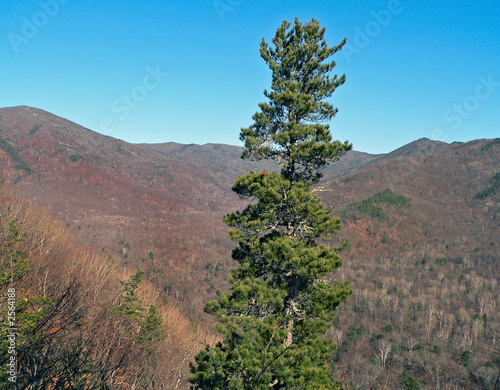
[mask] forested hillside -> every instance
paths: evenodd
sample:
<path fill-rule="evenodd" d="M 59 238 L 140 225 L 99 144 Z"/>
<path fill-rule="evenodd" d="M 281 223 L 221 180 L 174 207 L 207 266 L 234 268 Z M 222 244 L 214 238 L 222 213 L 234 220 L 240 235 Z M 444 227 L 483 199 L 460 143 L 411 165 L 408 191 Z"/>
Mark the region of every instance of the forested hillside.
<path fill-rule="evenodd" d="M 194 324 L 182 313 L 182 309 L 160 292 L 157 286 L 145 279 L 143 270 L 132 272 L 124 270 L 110 254 L 98 254 L 90 249 L 77 245 L 68 229 L 52 217 L 50 213 L 29 201 L 12 195 L 3 183 L 0 187 L 0 260 L 1 324 L 0 363 L 4 368 L 14 361 L 12 371 L 3 369 L 0 375 L 0 382 L 6 385 L 15 380 L 19 389 L 128 389 L 185 388 L 188 363 L 201 346 L 214 343 L 217 339 L 212 330 Z"/>
<path fill-rule="evenodd" d="M 337 375 L 346 379 L 349 388 L 376 388 L 387 383 L 390 389 L 400 385 L 410 388 L 441 388 L 492 389 L 498 387 L 500 365 L 498 300 L 499 262 L 500 204 L 496 186 L 500 156 L 498 140 L 441 146 L 439 152 L 405 159 L 398 158 L 400 164 L 391 164 L 390 160 L 330 183 L 323 193 L 331 204 L 348 204 L 337 211 L 344 223 L 343 237 L 349 238 L 351 244 L 346 253 L 342 277 L 351 280 L 354 294 L 342 308 L 332 334 L 339 346 L 335 358 Z M 374 195 L 360 199 L 359 195 L 369 191 Z"/>
<path fill-rule="evenodd" d="M 75 367 L 69 356 L 79 349 L 68 341 L 90 340 L 83 362 L 106 362 L 98 365 L 125 388 L 136 380 L 161 380 L 169 388 L 187 388 L 188 364 L 205 343 L 215 342 L 212 318 L 203 312 L 204 302 L 228 290 L 229 270 L 236 266 L 229 256 L 233 247 L 222 218 L 246 205 L 230 190 L 238 175 L 263 168 L 256 163 L 247 167 L 239 157 L 241 148 L 224 145 L 189 146 L 135 145 L 100 135 L 44 111 L 27 107 L 0 109 L 0 176 L 6 180 L 2 190 L 1 211 L 3 293 L 14 271 L 17 299 L 26 299 L 26 313 L 38 312 L 40 317 L 18 316 L 19 324 L 29 321 L 24 329 L 40 336 L 39 360 L 47 362 L 53 379 L 67 369 L 73 381 L 102 375 L 88 370 L 88 366 Z M 354 293 L 339 309 L 329 334 L 339 345 L 332 361 L 335 378 L 345 381 L 345 389 L 391 388 L 494 389 L 500 368 L 499 343 L 500 216 L 499 191 L 500 143 L 498 139 L 449 144 L 422 139 L 384 156 L 373 156 L 351 152 L 329 167 L 323 180 L 312 189 L 343 223 L 338 235 L 330 244 L 337 246 L 348 238 L 349 246 L 341 253 L 345 263 L 331 277 L 350 282 Z M 130 357 L 141 365 L 120 359 L 122 347 L 137 340 L 153 305 L 162 321 L 155 359 L 144 349 L 132 347 Z M 141 267 L 144 271 L 134 297 L 142 315 L 132 319 L 117 315 L 128 300 L 126 290 Z M 64 345 L 65 367 L 54 363 L 62 359 L 51 347 L 53 341 Z M 19 335 L 20 352 L 33 348 L 27 333 Z M 5 262 L 18 252 L 19 269 L 15 270 Z M 33 323 L 47 316 L 47 321 L 35 328 Z M 107 339 L 118 344 L 106 344 L 100 337 Z"/>

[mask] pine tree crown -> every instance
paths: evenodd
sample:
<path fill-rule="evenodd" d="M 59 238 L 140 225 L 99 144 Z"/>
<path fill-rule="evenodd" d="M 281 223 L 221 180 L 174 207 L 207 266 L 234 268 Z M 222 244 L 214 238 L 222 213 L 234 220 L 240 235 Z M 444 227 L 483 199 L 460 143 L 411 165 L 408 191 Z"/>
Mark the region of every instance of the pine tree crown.
<path fill-rule="evenodd" d="M 250 127 L 241 129 L 240 137 L 246 148 L 242 155 L 243 158 L 256 160 L 265 159 L 274 160 L 281 168 L 282 175 L 291 182 L 311 180 L 316 183 L 323 175 L 319 171 L 328 164 L 337 160 L 353 146 L 348 142 L 332 141 L 329 125 L 320 122 L 327 122 L 335 116 L 338 110 L 326 100 L 331 97 L 336 88 L 345 82 L 345 76 L 329 75 L 336 65 L 335 61 L 326 61 L 334 54 L 342 48 L 346 41 L 345 38 L 338 46 L 328 47 L 324 38 L 325 28 L 320 28 L 319 22 L 313 19 L 303 25 L 296 19 L 294 25 L 286 21 L 281 24 L 272 40 L 273 48 L 263 38 L 260 48 L 260 54 L 272 71 L 272 90 L 263 92 L 270 101 L 258 104 L 261 110 L 252 117 L 254 122 Z"/>

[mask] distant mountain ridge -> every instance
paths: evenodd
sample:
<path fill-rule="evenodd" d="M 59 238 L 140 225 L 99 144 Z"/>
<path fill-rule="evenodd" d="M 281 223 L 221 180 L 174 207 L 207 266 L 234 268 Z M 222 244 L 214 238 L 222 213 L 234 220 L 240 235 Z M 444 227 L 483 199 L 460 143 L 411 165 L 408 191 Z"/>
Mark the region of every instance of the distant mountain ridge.
<path fill-rule="evenodd" d="M 42 126 L 39 122 L 52 127 L 53 131 L 62 136 L 70 139 L 80 147 L 100 147 L 107 141 L 117 144 L 137 145 L 137 146 L 163 155 L 168 157 L 193 163 L 200 163 L 207 167 L 219 170 L 227 174 L 240 174 L 251 169 L 276 169 L 271 162 L 259 162 L 241 160 L 240 155 L 244 147 L 222 144 L 182 144 L 171 142 L 152 144 L 130 144 L 96 132 L 83 127 L 75 123 L 40 109 L 26 106 L 19 106 L 0 109 L 0 117 L 10 113 L 9 117 L 17 118 L 15 123 L 20 131 L 14 141 L 18 142 L 26 140 L 30 135 L 34 135 Z M 374 162 L 395 157 L 413 157 L 428 154 L 445 149 L 450 145 L 441 141 L 433 141 L 427 138 L 420 138 L 389 153 L 383 154 L 370 154 L 354 150 L 347 153 L 341 160 L 326 167 L 323 174 L 329 179 L 340 176 Z M 36 123 L 29 130 L 23 121 L 27 121 Z M 102 148 L 100 152 L 106 152 Z"/>
<path fill-rule="evenodd" d="M 384 159 L 398 157 L 414 157 L 428 154 L 440 151 L 446 149 L 449 145 L 448 143 L 440 141 L 433 141 L 427 138 L 420 138 L 393 151 L 387 154 L 380 156 L 379 159 Z"/>
<path fill-rule="evenodd" d="M 210 168 L 227 174 L 238 175 L 247 170 L 275 169 L 272 163 L 245 161 L 240 158 L 243 147 L 221 144 L 203 144 L 205 145 L 189 144 L 185 145 L 172 142 L 167 143 L 153 144 L 139 144 L 139 145 L 168 157 L 190 162 L 199 163 Z"/>
<path fill-rule="evenodd" d="M 168 143 L 154 144 L 139 144 L 139 145 L 162 154 L 168 157 L 175 158 L 190 162 L 200 163 L 207 167 L 218 170 L 227 174 L 243 174 L 250 170 L 279 170 L 272 162 L 264 161 L 252 161 L 240 159 L 244 147 L 221 144 L 206 144 L 202 145 L 192 144 L 185 145 L 172 142 Z M 343 175 L 370 163 L 376 160 L 380 155 L 373 155 L 352 150 L 348 152 L 342 159 L 326 167 L 323 172 L 326 180 Z"/>
<path fill-rule="evenodd" d="M 185 145 L 173 142 L 155 144 L 138 144 L 146 148 L 160 153 L 168 157 L 175 158 L 190 162 L 201 163 L 205 166 L 222 171 L 227 174 L 241 174 L 251 169 L 278 169 L 270 162 L 242 160 L 240 157 L 244 147 L 221 144 L 206 144 L 202 145 L 192 144 Z M 325 181 L 341 176 L 375 162 L 400 157 L 417 157 L 445 150 L 451 145 L 441 141 L 433 141 L 427 138 L 420 138 L 389 153 L 383 154 L 370 154 L 354 150 L 348 152 L 338 161 L 325 167 L 323 171 Z"/>
<path fill-rule="evenodd" d="M 114 255 L 123 266 L 147 268 L 150 278 L 185 304 L 186 309 L 199 316 L 204 299 L 226 284 L 223 278 L 231 264 L 230 253 L 233 246 L 222 219 L 223 215 L 242 209 L 249 201 L 240 199 L 230 190 L 236 177 L 251 170 L 278 169 L 268 162 L 251 162 L 240 159 L 242 147 L 218 144 L 184 145 L 174 143 L 154 144 L 132 144 L 99 134 L 65 119 L 36 108 L 22 106 L 0 109 L 0 177 L 6 179 L 14 191 L 48 208 L 69 226 L 82 244 Z M 365 258 L 380 256 L 388 251 L 404 251 L 409 238 L 416 247 L 432 245 L 435 239 L 468 243 L 459 249 L 467 253 L 475 241 L 478 247 L 494 240 L 494 232 L 500 218 L 496 194 L 481 200 L 475 199 L 476 194 L 491 186 L 491 178 L 498 172 L 500 157 L 498 140 L 478 140 L 466 143 L 448 144 L 427 139 L 419 139 L 388 154 L 376 155 L 352 151 L 324 170 L 325 175 L 316 190 L 335 215 L 342 216 L 345 208 L 351 204 L 365 200 L 387 189 L 411 200 L 412 211 L 402 217 L 400 224 L 384 228 L 391 244 L 380 245 L 381 236 L 375 233 L 367 234 L 371 222 L 363 219 L 354 221 L 346 220 L 340 234 L 352 242 L 348 257 Z M 462 238 L 470 230 L 477 233 L 467 241 Z M 464 215 L 473 215 L 470 221 Z M 206 271 L 217 268 L 219 272 Z"/>

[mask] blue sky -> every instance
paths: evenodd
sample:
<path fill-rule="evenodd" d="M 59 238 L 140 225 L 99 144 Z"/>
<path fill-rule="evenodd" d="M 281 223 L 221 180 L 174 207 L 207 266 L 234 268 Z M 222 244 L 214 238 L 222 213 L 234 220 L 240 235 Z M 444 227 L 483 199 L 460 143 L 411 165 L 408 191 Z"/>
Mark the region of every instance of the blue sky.
<path fill-rule="evenodd" d="M 43 109 L 104 134 L 130 142 L 224 143 L 238 145 L 240 128 L 250 125 L 258 103 L 265 100 L 262 90 L 270 88 L 271 73 L 258 53 L 263 36 L 269 42 L 282 21 L 318 19 L 327 28 L 326 39 L 331 47 L 347 36 L 348 44 L 334 58 L 337 62 L 336 73 L 346 74 L 347 80 L 334 94 L 331 101 L 340 111 L 331 123 L 334 139 L 352 141 L 355 149 L 371 153 L 385 153 L 421 137 L 451 142 L 500 136 L 500 3 L 496 1 L 478 1 L 428 2 L 412 0 L 368 1 L 307 1 L 205 0 L 201 1 L 67 0 L 2 0 L 0 11 L 0 107 L 27 105 Z"/>

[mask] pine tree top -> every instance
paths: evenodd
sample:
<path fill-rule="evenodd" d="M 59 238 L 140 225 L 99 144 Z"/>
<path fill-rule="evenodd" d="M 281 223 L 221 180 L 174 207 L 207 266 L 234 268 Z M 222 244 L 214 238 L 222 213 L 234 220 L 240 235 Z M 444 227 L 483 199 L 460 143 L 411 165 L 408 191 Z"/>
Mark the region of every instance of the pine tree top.
<path fill-rule="evenodd" d="M 343 47 L 345 40 L 335 47 L 328 47 L 324 38 L 325 28 L 320 28 L 319 22 L 313 19 L 303 25 L 296 19 L 293 25 L 285 20 L 277 30 L 271 46 L 263 39 L 260 48 L 261 56 L 269 66 L 272 72 L 272 90 L 263 92 L 270 101 L 258 104 L 261 110 L 253 116 L 254 124 L 247 128 L 241 129 L 240 138 L 245 144 L 246 149 L 241 157 L 251 159 L 272 159 L 282 168 L 282 175 L 291 182 L 300 181 L 317 181 L 322 176 L 320 170 L 329 163 L 337 160 L 353 146 L 347 142 L 332 141 L 329 125 L 320 122 L 327 122 L 333 118 L 338 110 L 326 100 L 331 97 L 336 88 L 345 82 L 345 75 L 339 76 L 330 74 L 336 64 L 328 59 Z"/>

